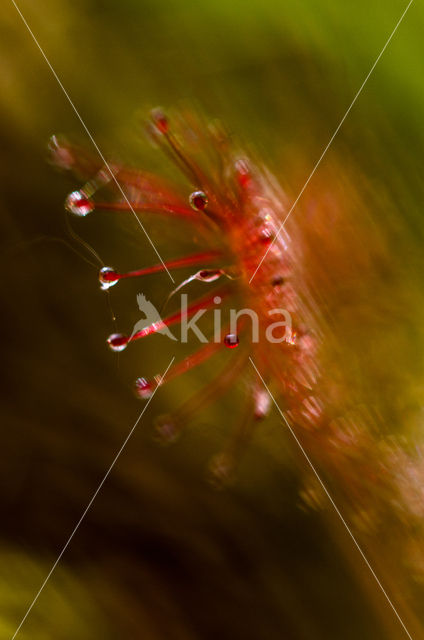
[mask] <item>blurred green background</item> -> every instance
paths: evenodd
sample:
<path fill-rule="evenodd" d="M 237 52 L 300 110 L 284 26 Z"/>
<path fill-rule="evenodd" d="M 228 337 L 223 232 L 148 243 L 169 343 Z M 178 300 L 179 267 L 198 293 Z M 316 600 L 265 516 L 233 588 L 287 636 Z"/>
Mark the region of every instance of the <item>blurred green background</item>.
<path fill-rule="evenodd" d="M 313 640 L 402 638 L 404 634 L 329 507 L 319 512 L 300 507 L 300 481 L 293 443 L 275 415 L 260 428 L 239 469 L 236 484 L 219 493 L 204 481 L 209 458 L 222 447 L 240 411 L 245 392 L 240 388 L 204 413 L 173 448 L 162 448 L 152 440 L 154 416 L 172 410 L 200 380 L 197 372 L 160 390 L 19 634 L 19 638 L 198 639 L 220 638 Z M 79 183 L 55 172 L 46 162 L 46 144 L 51 135 L 61 133 L 89 147 L 90 142 L 11 2 L 5 0 L 0 21 L 0 175 L 3 367 L 0 566 L 1 638 L 10 638 L 141 409 L 129 388 L 134 377 L 162 372 L 170 360 L 168 341 L 158 335 L 117 359 L 105 347 L 105 338 L 113 329 L 107 300 L 98 287 L 96 270 L 80 257 L 85 251 L 68 235 L 63 208 L 64 196 Z M 158 104 L 173 108 L 187 104 L 225 122 L 242 146 L 261 158 L 295 198 L 407 4 L 379 0 L 338 3 L 329 0 L 228 2 L 49 0 L 38 3 L 22 0 L 18 5 L 103 153 L 166 174 L 168 165 L 141 137 L 138 118 Z M 323 161 L 358 167 L 372 193 L 369 203 L 371 245 L 384 238 L 385 256 L 399 277 L 379 280 L 379 300 L 390 297 L 389 309 L 397 308 L 397 323 L 389 344 L 379 347 L 376 359 L 358 349 L 364 372 L 363 386 L 384 398 L 387 391 L 380 380 L 396 380 L 398 414 L 404 417 L 394 428 L 416 436 L 423 389 L 421 320 L 423 155 L 424 59 L 422 52 L 424 8 L 416 1 L 409 12 Z M 73 229 L 95 248 L 107 264 L 136 269 L 157 260 L 134 222 L 110 216 L 72 221 Z M 147 216 L 145 223 L 163 258 L 183 254 L 187 242 L 184 228 L 163 229 Z M 137 319 L 136 284 L 112 292 L 113 306 L 123 331 Z M 370 328 L 353 315 L 341 354 L 363 344 Z M 143 281 L 143 292 L 158 306 L 170 288 L 166 274 Z M 200 373 L 204 382 L 212 376 L 215 365 L 209 362 Z M 414 638 L 423 637 L 415 607 Z M 393 362 L 392 344 L 402 344 Z M 388 308 L 372 310 L 379 319 Z"/>

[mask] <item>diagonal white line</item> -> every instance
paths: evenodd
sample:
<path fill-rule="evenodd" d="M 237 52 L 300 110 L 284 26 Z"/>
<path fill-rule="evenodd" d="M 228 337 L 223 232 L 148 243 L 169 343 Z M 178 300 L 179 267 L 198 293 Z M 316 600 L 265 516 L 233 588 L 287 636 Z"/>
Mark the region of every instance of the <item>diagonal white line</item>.
<path fill-rule="evenodd" d="M 398 612 L 391 600 L 356 539 L 350 528 L 326 487 L 312 462 L 278 404 L 253 361 L 249 355 L 249 359 L 252 365 L 279 413 L 289 430 L 314 474 L 348 533 L 367 566 L 397 618 L 410 640 L 414 640 L 413 639 Z"/>
<path fill-rule="evenodd" d="M 11 1 L 31 36 L 44 59 L 80 122 L 108 171 L 111 177 L 136 219 L 143 232 L 173 283 L 175 283 L 175 281 L 165 264 L 154 244 L 130 202 L 127 197 L 96 142 L 65 88 L 56 72 L 34 34 L 22 13 L 14 0 Z"/>
<path fill-rule="evenodd" d="M 270 244 L 255 270 L 249 281 L 250 284 L 267 256 L 273 245 L 276 241 L 284 226 L 313 176 L 344 122 L 358 98 L 371 75 L 394 35 L 402 21 L 413 1 L 414 0 L 410 0 L 382 49 L 360 87 L 347 110 L 341 120 L 322 153 L 298 195 L 280 226 L 273 240 Z"/>
<path fill-rule="evenodd" d="M 159 387 L 162 383 L 176 356 L 173 356 L 164 373 L 159 379 L 159 381 L 155 389 L 145 405 L 117 453 L 81 516 L 71 533 L 61 551 L 27 610 L 20 623 L 13 635 L 11 640 L 15 639 L 25 621 L 57 566 L 69 545 L 71 541 L 87 514 L 109 475 L 132 435 Z"/>

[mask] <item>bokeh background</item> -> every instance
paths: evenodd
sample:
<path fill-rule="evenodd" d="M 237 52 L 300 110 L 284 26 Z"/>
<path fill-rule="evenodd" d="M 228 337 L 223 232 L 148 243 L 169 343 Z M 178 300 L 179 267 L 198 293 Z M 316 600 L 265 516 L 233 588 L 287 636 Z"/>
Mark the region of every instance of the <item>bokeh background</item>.
<path fill-rule="evenodd" d="M 160 447 L 153 439 L 153 418 L 172 409 L 217 368 L 212 363 L 159 391 L 20 632 L 18 638 L 145 639 L 380 639 L 406 636 L 329 505 L 314 509 L 301 501 L 302 464 L 286 429 L 275 415 L 262 425 L 239 465 L 236 481 L 224 491 L 215 491 L 205 479 L 210 457 L 223 446 L 245 398 L 243 384 L 206 411 L 173 447 Z M 2 340 L 0 594 L 0 637 L 10 638 L 141 409 L 130 388 L 134 377 L 162 372 L 170 361 L 169 342 L 159 335 L 116 358 L 105 346 L 105 337 L 114 329 L 107 296 L 100 291 L 90 253 L 70 235 L 62 202 L 78 182 L 53 170 L 46 158 L 47 140 L 58 132 L 88 147 L 90 142 L 11 2 L 5 0 L 0 21 L 0 163 Z M 292 198 L 296 196 L 405 7 L 406 2 L 379 0 L 337 3 L 330 0 L 225 2 L 198 0 L 170 1 L 22 0 L 18 5 L 104 154 L 169 175 L 168 163 L 144 141 L 139 118 L 158 104 L 174 109 L 183 104 L 224 122 L 241 145 L 268 165 Z M 347 370 L 345 394 L 352 378 L 364 406 L 375 401 L 389 430 L 413 449 L 421 444 L 423 384 L 422 358 L 423 114 L 424 101 L 422 40 L 424 10 L 418 1 L 411 8 L 343 126 L 305 196 L 303 210 L 318 199 L 324 183 L 327 195 L 337 172 L 350 178 L 345 202 L 354 193 L 361 205 L 355 217 L 371 247 L 378 247 L 380 269 L 357 274 L 362 283 L 327 309 L 338 320 L 337 347 L 328 354 L 333 370 Z M 157 260 L 133 220 L 95 215 L 70 223 L 107 263 L 124 268 L 139 268 Z M 421 537 L 415 536 L 416 564 L 401 562 L 384 577 L 414 639 L 423 637 Z M 146 216 L 145 224 L 164 258 L 183 254 L 188 245 L 187 232 L 181 225 L 159 224 Z M 125 330 L 137 319 L 137 282 L 110 292 L 120 329 Z M 143 292 L 158 306 L 170 290 L 166 274 L 143 282 Z M 380 543 L 370 533 L 364 544 L 375 551 Z M 348 236 L 342 243 L 344 255 L 350 252 Z M 398 581 L 399 574 L 408 586 L 408 596 Z M 383 526 L 390 539 L 390 519 Z"/>

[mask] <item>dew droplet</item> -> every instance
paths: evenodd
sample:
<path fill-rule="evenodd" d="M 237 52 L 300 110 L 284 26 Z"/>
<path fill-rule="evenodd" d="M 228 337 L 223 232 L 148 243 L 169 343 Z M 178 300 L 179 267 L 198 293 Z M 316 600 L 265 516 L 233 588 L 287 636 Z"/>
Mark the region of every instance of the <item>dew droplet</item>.
<path fill-rule="evenodd" d="M 84 193 L 80 191 L 75 191 L 69 194 L 65 202 L 65 209 L 71 213 L 75 215 L 83 217 L 87 215 L 94 210 L 94 205 Z"/>
<path fill-rule="evenodd" d="M 153 393 L 154 387 L 153 383 L 144 378 L 140 377 L 135 381 L 135 388 L 136 394 L 139 398 L 143 399 L 147 399 L 151 397 Z"/>
<path fill-rule="evenodd" d="M 115 285 L 119 280 L 117 272 L 113 268 L 109 267 L 103 267 L 99 273 L 99 280 L 102 290 L 106 290 Z"/>
<path fill-rule="evenodd" d="M 222 273 L 223 273 L 221 269 L 216 269 L 212 270 L 203 270 L 197 273 L 197 279 L 208 283 L 213 282 L 221 277 Z"/>
<path fill-rule="evenodd" d="M 236 161 L 235 165 L 236 173 L 236 177 L 239 184 L 241 188 L 247 188 L 251 180 L 251 175 L 247 161 L 243 158 L 241 158 Z"/>
<path fill-rule="evenodd" d="M 206 195 L 203 191 L 196 191 L 191 193 L 189 197 L 189 202 L 192 208 L 197 211 L 203 211 L 206 207 L 208 203 L 208 199 Z"/>
<path fill-rule="evenodd" d="M 224 338 L 224 344 L 229 348 L 234 348 L 238 346 L 239 344 L 239 339 L 237 334 L 227 334 Z"/>
<path fill-rule="evenodd" d="M 123 334 L 116 333 L 111 335 L 107 338 L 107 342 L 111 350 L 115 352 L 120 352 L 124 350 L 127 346 L 129 338 Z"/>
<path fill-rule="evenodd" d="M 262 244 L 269 244 L 273 241 L 274 237 L 274 234 L 269 228 L 265 227 L 260 231 L 259 235 L 259 239 Z"/>
<path fill-rule="evenodd" d="M 169 129 L 169 123 L 167 118 L 161 108 L 156 108 L 151 111 L 151 116 L 154 123 L 158 131 L 163 134 L 167 133 Z"/>
<path fill-rule="evenodd" d="M 270 410 L 271 406 L 271 397 L 267 391 L 263 389 L 256 389 L 254 396 L 254 416 L 256 420 L 260 420 L 267 416 Z"/>
<path fill-rule="evenodd" d="M 286 342 L 291 345 L 296 345 L 297 335 L 296 331 L 290 331 L 288 337 L 286 337 Z"/>
<path fill-rule="evenodd" d="M 271 279 L 271 284 L 273 287 L 277 287 L 283 284 L 284 284 L 284 279 L 283 277 L 278 275 Z"/>

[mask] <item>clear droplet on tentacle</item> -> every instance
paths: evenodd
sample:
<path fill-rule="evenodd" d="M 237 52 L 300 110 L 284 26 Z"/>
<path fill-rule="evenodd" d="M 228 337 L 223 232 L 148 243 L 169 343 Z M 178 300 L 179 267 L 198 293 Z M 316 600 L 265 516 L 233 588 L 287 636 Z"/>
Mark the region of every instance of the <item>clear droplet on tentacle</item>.
<path fill-rule="evenodd" d="M 264 389 L 256 389 L 254 395 L 254 416 L 256 420 L 261 420 L 267 416 L 270 410 L 271 404 L 271 398 L 268 392 Z"/>
<path fill-rule="evenodd" d="M 159 106 L 151 111 L 151 116 L 152 120 L 158 131 L 162 134 L 168 133 L 169 128 L 169 124 L 168 119 L 163 111 Z"/>
<path fill-rule="evenodd" d="M 106 290 L 113 286 L 118 282 L 119 278 L 117 276 L 117 272 L 113 268 L 109 267 L 103 267 L 99 273 L 99 280 L 102 290 Z"/>
<path fill-rule="evenodd" d="M 287 338 L 286 337 L 286 342 L 291 345 L 295 345 L 297 340 L 297 332 L 295 331 L 290 331 L 290 332 Z"/>
<path fill-rule="evenodd" d="M 140 377 L 135 381 L 135 389 L 136 395 L 140 398 L 144 400 L 149 399 L 153 394 L 154 389 L 155 385 L 151 382 L 144 378 Z"/>
<path fill-rule="evenodd" d="M 204 282 L 208 283 L 213 282 L 219 278 L 224 273 L 223 270 L 219 269 L 211 269 L 207 270 L 203 270 L 198 272 L 195 276 L 195 278 Z"/>
<path fill-rule="evenodd" d="M 277 275 L 273 277 L 271 281 L 271 285 L 274 287 L 279 287 L 283 285 L 285 281 L 282 275 Z"/>
<path fill-rule="evenodd" d="M 275 237 L 272 229 L 266 226 L 261 229 L 261 230 L 259 234 L 259 240 L 262 244 L 266 245 L 271 243 Z"/>
<path fill-rule="evenodd" d="M 208 203 L 208 199 L 206 195 L 203 191 L 196 191 L 191 193 L 189 197 L 189 202 L 192 208 L 197 211 L 203 211 L 206 207 Z"/>
<path fill-rule="evenodd" d="M 239 184 L 241 188 L 247 188 L 251 181 L 251 173 L 248 162 L 245 158 L 240 158 L 235 162 L 236 177 Z"/>
<path fill-rule="evenodd" d="M 225 346 L 232 349 L 233 348 L 237 347 L 239 344 L 239 338 L 237 334 L 227 334 L 224 338 L 224 342 Z"/>
<path fill-rule="evenodd" d="M 107 342 L 111 350 L 115 352 L 120 352 L 124 350 L 127 346 L 129 338 L 123 334 L 117 333 L 111 335 L 107 338 Z"/>
<path fill-rule="evenodd" d="M 90 213 L 94 210 L 94 206 L 91 200 L 81 191 L 75 191 L 69 194 L 65 202 L 65 209 L 69 212 L 77 216 L 84 217 Z"/>

